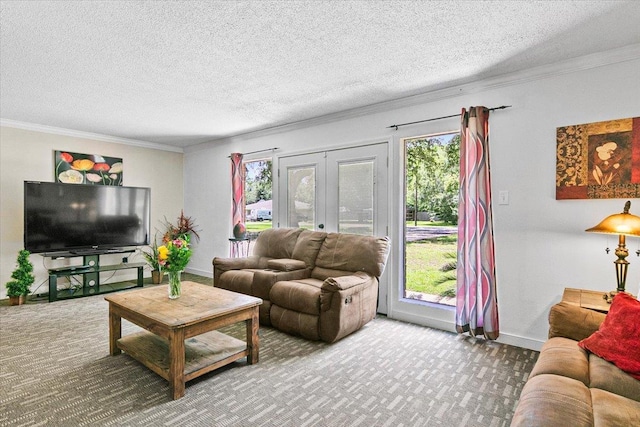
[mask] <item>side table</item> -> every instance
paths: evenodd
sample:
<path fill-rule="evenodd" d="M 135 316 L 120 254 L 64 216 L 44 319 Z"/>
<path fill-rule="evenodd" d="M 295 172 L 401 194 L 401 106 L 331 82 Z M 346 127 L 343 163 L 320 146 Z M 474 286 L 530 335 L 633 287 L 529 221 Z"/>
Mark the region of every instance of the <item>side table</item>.
<path fill-rule="evenodd" d="M 250 239 L 247 237 L 243 238 L 229 238 L 230 244 L 231 244 L 230 249 L 230 257 L 233 258 L 242 257 L 246 257 L 249 255 L 250 243 Z"/>
<path fill-rule="evenodd" d="M 606 292 L 572 288 L 565 288 L 562 299 L 562 301 L 577 305 L 581 307 L 601 312 L 607 313 L 610 308 L 610 304 L 603 298 Z"/>

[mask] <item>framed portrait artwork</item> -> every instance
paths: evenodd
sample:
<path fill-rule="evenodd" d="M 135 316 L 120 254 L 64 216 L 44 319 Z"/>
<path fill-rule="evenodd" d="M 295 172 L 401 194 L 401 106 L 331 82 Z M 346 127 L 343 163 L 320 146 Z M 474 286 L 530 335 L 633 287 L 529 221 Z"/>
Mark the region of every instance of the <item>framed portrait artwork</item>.
<path fill-rule="evenodd" d="M 556 167 L 556 199 L 597 199 L 620 198 L 640 198 L 640 117 L 566 126 L 557 128 Z"/>

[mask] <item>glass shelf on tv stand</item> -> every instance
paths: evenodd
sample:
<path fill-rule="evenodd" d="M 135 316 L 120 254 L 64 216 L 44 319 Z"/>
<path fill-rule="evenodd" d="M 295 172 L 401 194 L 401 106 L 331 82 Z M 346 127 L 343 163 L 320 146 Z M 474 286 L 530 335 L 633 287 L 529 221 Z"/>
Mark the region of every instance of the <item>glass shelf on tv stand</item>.
<path fill-rule="evenodd" d="M 63 258 L 68 258 L 89 256 L 100 255 L 119 254 L 124 253 L 132 253 L 137 250 L 134 248 L 107 248 L 103 249 L 83 249 L 64 251 L 49 252 L 41 253 L 42 256 L 54 259 Z"/>
<path fill-rule="evenodd" d="M 67 266 L 48 269 L 49 277 L 49 302 L 64 299 L 81 297 L 107 293 L 135 287 L 143 287 L 143 270 L 146 265 L 145 263 L 131 263 L 125 262 L 118 264 L 100 266 L 100 256 L 116 253 L 130 253 L 135 251 L 135 249 L 113 249 L 108 252 L 105 250 L 93 254 L 81 253 L 77 253 L 81 251 L 41 254 L 44 256 L 54 258 L 65 258 L 78 257 L 82 256 L 83 260 L 83 265 Z M 113 271 L 137 268 L 137 278 L 136 283 L 129 286 L 119 286 L 115 288 L 108 284 L 101 285 L 100 280 L 100 272 Z M 82 288 L 58 290 L 57 285 L 57 277 L 69 277 L 76 275 L 82 275 Z"/>

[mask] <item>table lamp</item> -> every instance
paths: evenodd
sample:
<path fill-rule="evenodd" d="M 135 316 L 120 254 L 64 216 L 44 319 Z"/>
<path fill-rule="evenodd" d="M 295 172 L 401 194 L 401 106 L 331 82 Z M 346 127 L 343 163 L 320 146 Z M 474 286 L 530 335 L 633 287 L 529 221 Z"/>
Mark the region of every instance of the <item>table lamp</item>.
<path fill-rule="evenodd" d="M 625 204 L 623 213 L 614 214 L 607 217 L 595 226 L 586 230 L 588 232 L 592 232 L 619 235 L 619 243 L 614 254 L 619 258 L 614 261 L 617 277 L 617 289 L 603 296 L 610 304 L 616 293 L 625 291 L 626 276 L 629 263 L 626 259 L 628 252 L 625 241 L 625 236 L 640 236 L 640 217 L 633 215 L 629 213 L 631 203 L 628 200 Z"/>

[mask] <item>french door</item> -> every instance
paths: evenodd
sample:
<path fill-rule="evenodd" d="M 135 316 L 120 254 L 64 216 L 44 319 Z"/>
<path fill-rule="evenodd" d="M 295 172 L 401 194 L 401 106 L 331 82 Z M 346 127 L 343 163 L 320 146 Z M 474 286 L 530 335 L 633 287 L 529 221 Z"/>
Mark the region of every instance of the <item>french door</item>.
<path fill-rule="evenodd" d="M 278 158 L 278 201 L 277 222 L 279 227 L 297 227 L 328 232 L 340 232 L 364 235 L 387 236 L 388 232 L 388 145 L 386 142 L 351 148 L 346 148 Z M 378 313 L 387 313 L 388 284 L 385 273 L 380 281 Z"/>

